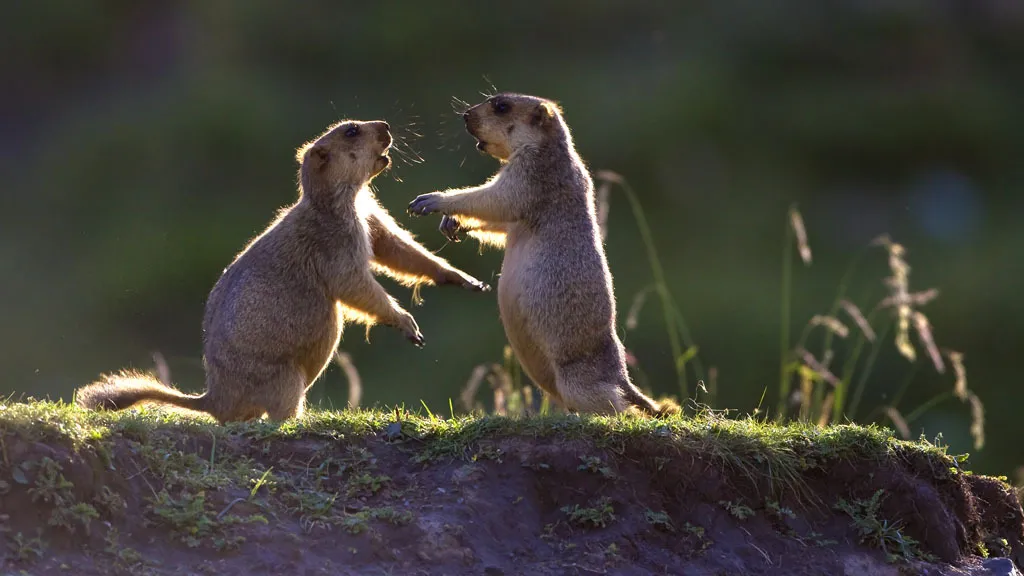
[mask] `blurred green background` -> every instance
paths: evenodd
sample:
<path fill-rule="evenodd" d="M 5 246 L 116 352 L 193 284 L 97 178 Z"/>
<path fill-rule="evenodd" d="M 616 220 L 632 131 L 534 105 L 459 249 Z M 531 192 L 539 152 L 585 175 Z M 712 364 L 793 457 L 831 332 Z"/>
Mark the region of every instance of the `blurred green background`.
<path fill-rule="evenodd" d="M 986 404 L 988 443 L 971 461 L 977 471 L 1010 474 L 1024 459 L 1017 413 L 1024 403 L 1017 356 L 1024 347 L 1024 229 L 1018 224 L 1024 213 L 1024 6 L 1016 0 L 784 2 L 721 0 L 713 2 L 271 2 L 267 1 L 89 2 L 35 0 L 0 7 L 3 208 L 0 212 L 1 393 L 69 398 L 74 388 L 120 366 L 153 367 L 151 352 L 162 352 L 182 389 L 202 389 L 200 323 L 207 293 L 236 252 L 296 195 L 294 149 L 339 118 L 387 119 L 426 162 L 399 165 L 377 181 L 381 202 L 432 250 L 443 246 L 436 218 L 410 219 L 403 210 L 415 194 L 481 182 L 498 166 L 478 153 L 452 108 L 452 96 L 474 103 L 493 87 L 548 97 L 562 103 L 580 152 L 593 170 L 612 169 L 631 181 L 645 207 L 671 286 L 700 348 L 700 358 L 719 373 L 719 406 L 751 411 L 767 388 L 765 406 L 774 406 L 778 391 L 781 262 L 787 207 L 799 201 L 816 260 L 795 270 L 792 315 L 795 332 L 815 313 L 825 313 L 852 255 L 881 232 L 908 246 L 912 289 L 940 288 L 941 298 L 925 307 L 940 345 L 964 352 L 971 386 Z M 494 295 L 427 287 L 424 306 L 413 309 L 429 345 L 417 351 L 395 331 L 377 327 L 366 345 L 361 327 L 350 327 L 343 343 L 364 379 L 364 404 L 426 403 L 444 413 L 476 364 L 500 360 L 504 343 Z M 652 282 L 639 234 L 624 196 L 612 192 L 608 248 L 622 321 L 635 294 Z M 673 362 L 653 298 L 625 338 L 657 394 L 676 393 Z M 912 434 L 940 432 L 956 452 L 971 451 L 969 407 L 952 399 L 913 422 Z M 871 380 L 863 407 L 880 406 L 911 369 L 889 343 Z M 480 279 L 493 280 L 502 256 L 469 243 L 445 246 L 440 254 Z M 882 297 L 885 255 L 874 251 L 850 293 L 864 306 Z M 907 410 L 952 386 L 952 375 L 937 376 L 925 363 L 899 408 Z M 344 405 L 347 387 L 334 365 L 312 392 L 312 400 Z M 408 304 L 410 292 L 382 279 L 388 290 Z"/>

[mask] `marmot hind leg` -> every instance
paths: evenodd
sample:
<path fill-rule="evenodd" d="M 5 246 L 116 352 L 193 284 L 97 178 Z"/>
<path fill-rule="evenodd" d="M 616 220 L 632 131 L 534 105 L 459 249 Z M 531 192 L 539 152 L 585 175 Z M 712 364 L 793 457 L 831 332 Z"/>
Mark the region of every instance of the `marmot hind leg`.
<path fill-rule="evenodd" d="M 633 406 L 647 414 L 660 417 L 680 413 L 681 409 L 675 402 L 667 401 L 657 402 L 646 396 L 632 384 L 628 384 L 624 387 L 623 394 L 624 398 Z"/>
<path fill-rule="evenodd" d="M 265 412 L 270 420 L 278 422 L 301 416 L 304 411 L 307 385 L 303 372 L 290 367 L 283 367 L 255 391 L 253 403 L 261 408 L 260 416 Z"/>
<path fill-rule="evenodd" d="M 612 374 L 610 379 L 608 373 L 602 373 L 592 365 L 581 362 L 567 367 L 561 367 L 558 372 L 557 389 L 567 408 L 573 411 L 600 414 L 614 414 L 637 411 L 652 416 L 665 416 L 677 413 L 681 410 L 676 404 L 671 402 L 659 403 L 646 396 L 630 382 L 624 374 L 621 378 L 614 378 L 619 374 Z"/>
<path fill-rule="evenodd" d="M 558 367 L 556 377 L 556 389 L 567 410 L 583 413 L 606 414 L 615 414 L 627 411 L 630 407 L 630 403 L 624 397 L 620 387 L 591 362 L 581 361 Z"/>

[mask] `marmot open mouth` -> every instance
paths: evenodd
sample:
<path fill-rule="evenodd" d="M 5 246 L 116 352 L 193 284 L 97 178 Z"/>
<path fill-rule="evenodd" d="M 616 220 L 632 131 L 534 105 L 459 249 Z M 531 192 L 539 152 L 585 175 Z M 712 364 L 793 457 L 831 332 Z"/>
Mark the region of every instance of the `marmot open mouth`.
<path fill-rule="evenodd" d="M 486 144 L 487 143 L 482 140 L 477 140 L 476 147 L 477 149 L 481 151 L 485 151 Z"/>

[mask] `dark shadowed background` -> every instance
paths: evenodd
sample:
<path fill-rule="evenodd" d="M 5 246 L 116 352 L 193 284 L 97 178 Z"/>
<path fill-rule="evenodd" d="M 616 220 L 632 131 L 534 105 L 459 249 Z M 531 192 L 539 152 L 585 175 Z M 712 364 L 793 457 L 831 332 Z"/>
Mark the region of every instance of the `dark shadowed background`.
<path fill-rule="evenodd" d="M 477 153 L 452 108 L 452 96 L 474 103 L 494 88 L 535 94 L 560 101 L 580 152 L 593 170 L 610 169 L 629 179 L 643 204 L 673 292 L 700 348 L 700 360 L 718 369 L 718 406 L 751 412 L 766 390 L 765 407 L 773 407 L 778 394 L 781 266 L 788 206 L 797 201 L 806 223 L 815 263 L 793 270 L 793 331 L 829 307 L 853 253 L 883 232 L 907 247 L 912 289 L 940 288 L 940 297 L 924 307 L 940 346 L 964 352 L 970 385 L 985 404 L 987 443 L 971 460 L 978 471 L 1010 474 L 1024 459 L 1018 411 L 1024 403 L 1019 364 L 1024 346 L 1024 229 L 1018 224 L 1024 212 L 1024 5 L 1014 0 L 786 2 L 719 0 L 715 2 L 271 2 L 267 1 L 87 2 L 5 2 L 0 16 L 3 209 L 0 213 L 0 393 L 70 398 L 74 388 L 123 365 L 151 369 L 154 350 L 163 354 L 182 389 L 202 388 L 200 322 L 207 293 L 236 252 L 296 195 L 294 149 L 339 118 L 386 119 L 426 162 L 402 163 L 376 181 L 382 203 L 432 250 L 443 246 L 436 218 L 410 219 L 403 209 L 416 194 L 480 182 L 496 170 L 496 162 Z M 390 328 L 376 327 L 367 346 L 360 326 L 347 329 L 343 344 L 364 377 L 364 404 L 426 404 L 444 413 L 477 363 L 499 361 L 505 343 L 494 296 L 426 287 L 423 306 L 412 309 L 429 343 L 418 351 Z M 622 323 L 634 296 L 652 282 L 641 239 L 625 197 L 613 191 L 607 244 Z M 652 298 L 624 338 L 657 395 L 678 392 L 658 303 Z M 969 405 L 951 398 L 912 422 L 912 435 L 942 433 L 955 452 L 972 451 Z M 896 351 L 890 335 L 870 380 L 859 417 L 884 403 L 912 368 Z M 501 254 L 466 243 L 444 247 L 439 253 L 480 279 L 494 280 Z M 865 309 L 884 294 L 885 252 L 874 249 L 849 293 Z M 953 374 L 936 375 L 922 353 L 922 366 L 898 407 L 905 412 L 952 387 Z M 333 365 L 311 394 L 312 401 L 345 404 L 344 376 Z M 383 279 L 388 290 L 408 304 L 411 292 Z"/>

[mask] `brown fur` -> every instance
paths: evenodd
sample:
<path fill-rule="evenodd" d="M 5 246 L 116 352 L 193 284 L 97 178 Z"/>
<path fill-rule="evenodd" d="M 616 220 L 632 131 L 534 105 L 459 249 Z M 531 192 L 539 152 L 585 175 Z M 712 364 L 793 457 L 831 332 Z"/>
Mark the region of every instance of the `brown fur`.
<path fill-rule="evenodd" d="M 556 104 L 540 98 L 514 94 L 500 94 L 472 107 L 464 115 L 468 131 L 479 141 L 476 147 L 502 161 L 502 169 L 483 186 L 420 195 L 409 205 L 411 214 L 443 213 L 442 232 L 452 238 L 465 229 L 504 237 L 505 253 L 498 289 L 499 309 L 508 340 L 529 377 L 568 409 L 581 412 L 612 413 L 638 409 L 655 415 L 678 412 L 675 404 L 660 405 L 641 393 L 631 382 L 626 368 L 624 348 L 615 330 L 616 311 L 611 277 L 597 225 L 593 181 L 574 148 L 569 130 Z"/>
<path fill-rule="evenodd" d="M 221 422 L 255 419 L 265 414 L 275 421 L 299 416 L 304 408 L 306 392 L 323 371 L 340 341 L 344 320 L 383 324 L 399 329 L 418 347 L 424 340 L 414 318 L 396 302 L 374 278 L 371 271 L 384 272 L 409 285 L 431 283 L 459 285 L 476 291 L 490 288 L 426 251 L 378 204 L 368 186 L 371 180 L 391 163 L 386 153 L 392 141 L 387 123 L 346 121 L 331 126 L 324 134 L 298 149 L 300 188 L 299 201 L 279 213 L 275 221 L 228 265 L 209 296 L 203 323 L 206 392 L 198 396 L 185 395 L 144 374 L 125 371 L 78 390 L 76 403 L 94 409 L 123 409 L 141 402 L 156 402 L 208 413 Z"/>

